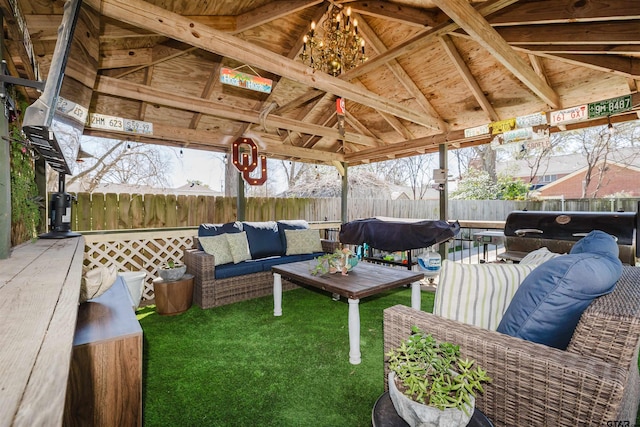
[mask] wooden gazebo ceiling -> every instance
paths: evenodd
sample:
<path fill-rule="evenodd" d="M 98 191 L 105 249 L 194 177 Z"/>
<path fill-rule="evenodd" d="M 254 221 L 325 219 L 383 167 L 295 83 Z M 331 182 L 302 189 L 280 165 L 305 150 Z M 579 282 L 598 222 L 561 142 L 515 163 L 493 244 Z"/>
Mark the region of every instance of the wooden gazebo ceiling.
<path fill-rule="evenodd" d="M 65 74 L 65 86 L 71 81 L 92 89 L 85 102 L 90 112 L 153 123 L 153 137 L 85 128 L 85 134 L 226 152 L 232 141 L 244 134 L 253 135 L 266 156 L 328 163 L 340 161 L 356 164 L 436 151 L 442 142 L 458 146 L 486 143 L 488 139 L 464 139 L 464 129 L 537 112 L 547 112 L 633 93 L 634 111 L 612 117 L 612 122 L 637 119 L 640 72 L 640 1 L 616 0 L 509 0 L 480 1 L 456 0 L 333 1 L 350 5 L 366 41 L 368 62 L 336 78 L 309 69 L 298 58 L 311 20 L 321 21 L 331 2 L 316 0 L 147 0 L 85 0 L 74 39 L 84 39 L 84 50 L 72 50 Z M 63 0 L 17 0 L 25 19 L 40 71 L 46 77 L 63 11 Z M 11 19 L 11 0 L 2 0 L 10 70 L 21 77 L 34 78 L 34 72 L 26 57 L 15 19 Z M 272 94 L 263 94 L 220 84 L 220 67 L 235 68 L 275 80 Z M 346 134 L 343 142 L 338 133 L 334 99 L 339 95 L 347 100 Z M 602 117 L 599 122 L 583 122 L 575 127 L 603 123 Z M 34 90 L 26 90 L 33 101 L 38 95 Z M 63 89 L 61 96 L 73 96 L 73 91 Z"/>

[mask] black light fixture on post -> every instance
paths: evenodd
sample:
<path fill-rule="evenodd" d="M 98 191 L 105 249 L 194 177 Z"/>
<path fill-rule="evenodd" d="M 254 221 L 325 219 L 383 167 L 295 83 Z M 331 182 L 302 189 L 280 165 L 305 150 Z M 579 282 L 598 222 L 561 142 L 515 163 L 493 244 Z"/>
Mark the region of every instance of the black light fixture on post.
<path fill-rule="evenodd" d="M 82 2 L 81 0 L 71 0 L 64 4 L 63 18 L 58 31 L 58 35 L 46 83 L 41 96 L 25 110 L 22 130 L 31 142 L 33 147 L 59 175 L 59 185 L 58 192 L 51 195 L 50 206 L 50 231 L 38 237 L 43 238 L 66 238 L 80 235 L 70 231 L 71 202 L 72 196 L 65 192 L 65 174 L 71 174 L 70 164 L 74 163 L 77 157 L 79 147 L 63 150 L 56 137 L 52 127 L 53 118 L 55 111 L 73 35 Z"/>

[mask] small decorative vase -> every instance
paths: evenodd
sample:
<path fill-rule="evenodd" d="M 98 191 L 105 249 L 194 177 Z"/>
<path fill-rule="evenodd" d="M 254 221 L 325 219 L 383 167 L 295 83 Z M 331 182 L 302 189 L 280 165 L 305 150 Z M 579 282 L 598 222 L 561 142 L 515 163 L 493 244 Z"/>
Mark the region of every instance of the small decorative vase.
<path fill-rule="evenodd" d="M 403 418 L 411 427 L 458 427 L 467 426 L 474 412 L 475 398 L 471 395 L 471 405 L 467 405 L 467 414 L 462 410 L 454 408 L 439 409 L 435 407 L 422 404 L 411 399 L 400 391 L 397 387 L 395 381 L 395 372 L 390 372 L 388 377 L 389 391 L 390 397 L 399 416 Z"/>
<path fill-rule="evenodd" d="M 186 265 L 178 265 L 173 268 L 164 268 L 162 267 L 158 269 L 158 273 L 164 281 L 176 281 L 182 278 L 186 271 Z"/>

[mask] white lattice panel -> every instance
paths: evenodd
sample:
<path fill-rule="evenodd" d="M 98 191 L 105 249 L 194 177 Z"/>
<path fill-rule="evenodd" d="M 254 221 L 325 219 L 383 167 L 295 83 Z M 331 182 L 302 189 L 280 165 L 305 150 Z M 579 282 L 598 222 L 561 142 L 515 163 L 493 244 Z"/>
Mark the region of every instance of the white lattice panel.
<path fill-rule="evenodd" d="M 197 233 L 197 229 L 182 229 L 173 231 L 150 231 L 126 233 L 118 233 L 94 235 L 85 235 L 86 246 L 83 265 L 91 267 L 116 264 L 118 271 L 147 271 L 142 299 L 154 299 L 152 282 L 157 276 L 158 266 L 170 259 L 182 262 L 184 249 L 193 247 L 193 238 Z"/>

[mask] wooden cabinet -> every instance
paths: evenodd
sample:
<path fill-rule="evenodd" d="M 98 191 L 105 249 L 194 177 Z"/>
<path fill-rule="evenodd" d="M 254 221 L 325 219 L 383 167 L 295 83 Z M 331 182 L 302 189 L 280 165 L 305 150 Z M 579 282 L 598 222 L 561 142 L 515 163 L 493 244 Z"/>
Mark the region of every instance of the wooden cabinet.
<path fill-rule="evenodd" d="M 140 426 L 142 422 L 142 352 L 143 335 L 141 327 L 135 316 L 127 289 L 122 279 L 118 278 L 112 287 L 100 297 L 79 306 L 65 405 L 64 426 Z"/>

